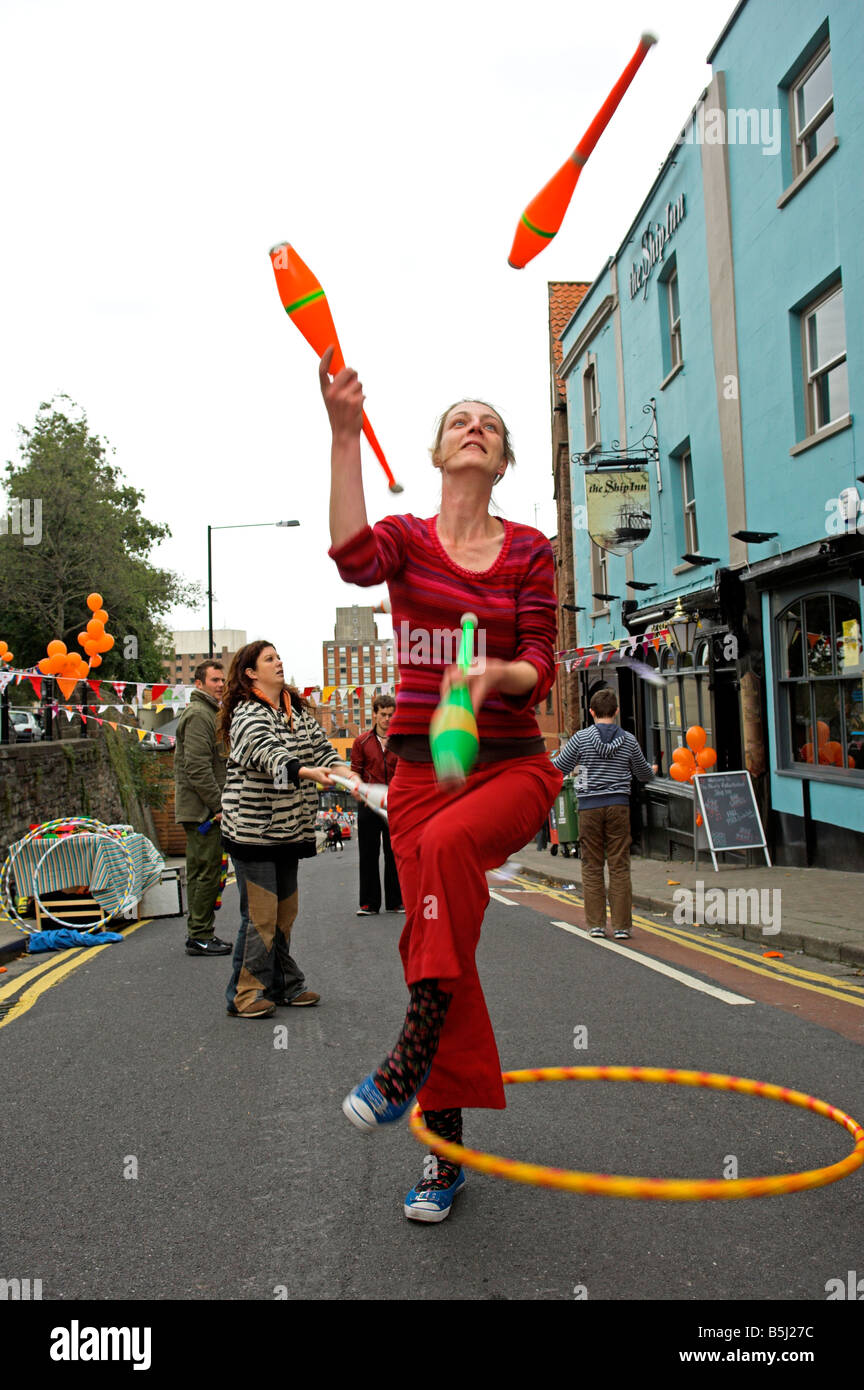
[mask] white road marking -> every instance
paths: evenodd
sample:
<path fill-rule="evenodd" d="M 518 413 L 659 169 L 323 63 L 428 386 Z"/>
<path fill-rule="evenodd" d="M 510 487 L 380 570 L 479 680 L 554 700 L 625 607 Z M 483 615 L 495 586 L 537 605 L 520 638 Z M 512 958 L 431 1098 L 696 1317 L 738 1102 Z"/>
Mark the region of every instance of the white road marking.
<path fill-rule="evenodd" d="M 587 932 L 571 924 L 560 921 L 552 921 L 553 925 L 584 939 L 592 945 L 597 945 L 623 955 L 650 969 L 674 979 L 690 988 L 710 995 L 731 1005 L 754 1004 L 754 1000 L 722 989 L 699 980 L 664 963 L 636 952 L 608 939 L 590 937 Z"/>
<path fill-rule="evenodd" d="M 490 897 L 503 904 L 506 905 L 515 907 L 517 905 L 509 899 L 501 895 L 490 889 L 489 890 Z"/>

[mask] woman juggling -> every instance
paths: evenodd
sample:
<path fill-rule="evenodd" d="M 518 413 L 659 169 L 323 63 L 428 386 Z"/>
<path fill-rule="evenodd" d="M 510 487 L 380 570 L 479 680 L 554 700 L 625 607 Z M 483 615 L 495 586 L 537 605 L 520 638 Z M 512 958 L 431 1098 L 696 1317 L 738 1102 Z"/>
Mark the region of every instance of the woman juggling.
<path fill-rule="evenodd" d="M 364 397 L 356 373 L 346 368 L 329 380 L 329 351 L 321 360 L 319 378 L 332 429 L 331 554 L 344 581 L 364 586 L 388 583 L 401 682 L 388 738 L 399 759 L 388 797 L 389 829 L 407 916 L 399 947 L 411 1001 L 395 1048 L 346 1098 L 342 1109 L 357 1127 L 370 1130 L 399 1119 L 417 1096 L 431 1132 L 461 1144 L 463 1107 L 505 1108 L 500 1060 L 474 960 L 489 894 L 485 874 L 533 838 L 561 787 L 563 777 L 550 761 L 532 709 L 553 685 L 556 602 L 551 544 L 538 530 L 489 515 L 492 488 L 513 461 L 508 431 L 498 413 L 482 401 L 461 401 L 442 416 L 431 458 L 443 477 L 440 510 L 436 517 L 392 516 L 368 526 L 361 477 L 360 435 Z M 476 613 L 479 659 L 468 679 L 481 742 L 477 764 L 460 789 L 446 792 L 437 783 L 429 746 L 429 722 L 451 679 L 461 615 Z M 404 1214 L 420 1221 L 442 1221 L 465 1180 L 463 1170 L 439 1158 L 433 1176 L 422 1179 L 405 1198 Z"/>
<path fill-rule="evenodd" d="M 234 864 L 240 896 L 241 925 L 235 945 L 232 976 L 227 990 L 228 1014 L 250 1019 L 272 1016 L 277 1005 L 305 1006 L 319 1003 L 319 994 L 305 989 L 305 979 L 290 951 L 291 930 L 298 912 L 298 860 L 316 854 L 315 821 L 319 803 L 318 787 L 330 786 L 329 769 L 355 780 L 350 768 L 341 760 L 298 692 L 285 686 L 282 663 L 272 643 L 257 640 L 241 648 L 232 663 L 221 709 L 220 730 L 228 751 L 227 775 L 222 800 L 222 841 Z"/>

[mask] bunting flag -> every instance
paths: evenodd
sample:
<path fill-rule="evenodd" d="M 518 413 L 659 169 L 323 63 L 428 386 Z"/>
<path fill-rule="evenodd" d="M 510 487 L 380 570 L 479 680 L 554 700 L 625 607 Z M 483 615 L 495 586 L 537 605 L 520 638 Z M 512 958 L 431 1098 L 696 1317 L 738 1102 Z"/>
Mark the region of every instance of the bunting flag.
<path fill-rule="evenodd" d="M 146 736 L 148 731 L 141 729 L 134 730 L 137 734 L 140 743 Z"/>
<path fill-rule="evenodd" d="M 113 681 L 111 683 L 116 695 L 121 699 L 125 690 L 126 682 L 118 681 Z"/>
<path fill-rule="evenodd" d="M 167 684 L 157 684 L 152 686 L 151 693 L 151 701 L 158 700 L 160 697 L 168 688 Z"/>
<path fill-rule="evenodd" d="M 0 696 L 4 693 L 7 687 L 11 682 L 13 678 L 13 673 L 10 671 L 0 672 Z"/>
<path fill-rule="evenodd" d="M 38 698 L 41 699 L 42 683 L 42 676 L 32 676 L 31 674 L 28 678 Z"/>
<path fill-rule="evenodd" d="M 94 695 L 99 696 L 101 682 L 96 679 L 88 679 L 86 683 L 92 691 Z"/>

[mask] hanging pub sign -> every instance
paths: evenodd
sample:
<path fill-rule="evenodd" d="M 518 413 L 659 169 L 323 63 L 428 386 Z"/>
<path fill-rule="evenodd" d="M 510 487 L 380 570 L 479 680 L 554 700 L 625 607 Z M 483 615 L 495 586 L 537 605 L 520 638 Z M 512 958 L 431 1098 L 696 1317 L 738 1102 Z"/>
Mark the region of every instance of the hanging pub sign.
<path fill-rule="evenodd" d="M 645 541 L 651 529 L 650 494 L 648 474 L 646 470 L 599 471 L 586 475 L 587 524 L 590 537 L 599 547 L 616 555 L 626 555 Z"/>

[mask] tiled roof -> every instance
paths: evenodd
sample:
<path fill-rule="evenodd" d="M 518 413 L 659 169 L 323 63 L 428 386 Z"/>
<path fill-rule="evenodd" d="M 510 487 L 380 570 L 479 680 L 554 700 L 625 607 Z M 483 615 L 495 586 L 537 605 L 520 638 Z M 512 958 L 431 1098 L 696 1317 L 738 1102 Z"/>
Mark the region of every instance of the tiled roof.
<path fill-rule="evenodd" d="M 566 404 L 566 393 L 563 381 L 557 376 L 562 360 L 562 347 L 558 340 L 590 286 L 588 282 L 548 282 L 549 306 L 549 320 L 551 355 L 558 399 L 561 404 Z"/>

